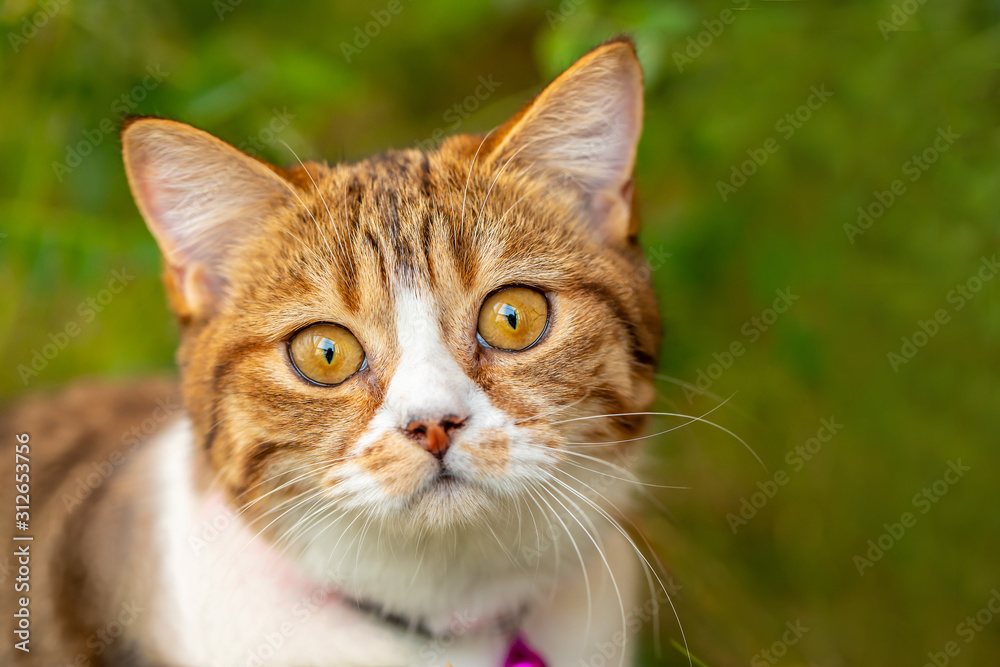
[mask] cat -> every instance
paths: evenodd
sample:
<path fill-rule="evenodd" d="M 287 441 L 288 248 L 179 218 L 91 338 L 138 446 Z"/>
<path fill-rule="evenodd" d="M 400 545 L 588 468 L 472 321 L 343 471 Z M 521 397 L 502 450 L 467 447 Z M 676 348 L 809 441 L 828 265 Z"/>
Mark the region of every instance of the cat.
<path fill-rule="evenodd" d="M 190 126 L 158 118 L 131 118 L 121 132 L 125 171 L 139 210 L 163 253 L 165 291 L 180 328 L 179 382 L 88 383 L 8 408 L 0 417 L 3 439 L 30 452 L 31 536 L 30 559 L 30 653 L 11 647 L 20 621 L 5 607 L 3 665 L 415 665 L 469 667 L 528 665 L 632 664 L 638 629 L 624 614 L 640 602 L 646 564 L 622 522 L 631 510 L 630 470 L 639 453 L 660 345 L 660 316 L 640 247 L 632 175 L 642 120 L 642 74 L 633 43 L 623 36 L 586 53 L 506 123 L 486 134 L 451 136 L 433 151 L 395 150 L 352 165 L 308 162 L 281 170 Z M 3 498 L 13 504 L 14 454 L 3 457 Z M 139 439 L 134 425 L 152 419 L 156 433 Z M 20 534 L 5 510 L 4 534 Z"/>

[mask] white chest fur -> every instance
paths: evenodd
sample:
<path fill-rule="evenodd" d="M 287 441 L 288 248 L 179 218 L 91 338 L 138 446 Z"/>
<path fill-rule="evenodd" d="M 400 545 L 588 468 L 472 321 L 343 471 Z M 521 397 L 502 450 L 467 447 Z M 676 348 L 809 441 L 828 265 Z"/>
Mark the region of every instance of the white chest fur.
<path fill-rule="evenodd" d="M 457 632 L 432 639 L 400 631 L 343 600 L 332 588 L 306 580 L 297 567 L 268 544 L 217 498 L 198 498 L 190 481 L 191 439 L 187 422 L 182 420 L 158 437 L 154 444 L 158 466 L 159 553 L 163 554 L 158 586 L 160 591 L 142 639 L 155 647 L 155 652 L 172 664 L 230 667 L 265 665 L 385 666 L 500 667 L 508 649 L 511 637 L 489 632 Z M 616 531 L 608 531 L 601 536 L 606 563 L 593 550 L 583 550 L 590 588 L 590 604 L 581 566 L 568 545 L 564 545 L 557 587 L 533 604 L 522 625 L 522 632 L 544 656 L 550 667 L 574 667 L 599 654 L 610 666 L 631 653 L 633 628 L 623 634 L 626 611 L 635 607 L 638 564 L 630 546 Z M 414 572 L 391 572 L 392 567 L 410 568 L 411 558 L 377 564 L 385 569 L 387 582 L 412 579 Z M 510 572 L 510 587 L 530 589 L 536 573 L 529 569 Z M 414 595 L 433 595 L 417 585 Z"/>

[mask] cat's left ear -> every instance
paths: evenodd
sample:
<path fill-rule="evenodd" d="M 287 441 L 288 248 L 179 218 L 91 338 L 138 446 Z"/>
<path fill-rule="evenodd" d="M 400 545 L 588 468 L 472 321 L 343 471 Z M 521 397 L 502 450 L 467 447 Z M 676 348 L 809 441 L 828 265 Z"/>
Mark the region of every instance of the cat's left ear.
<path fill-rule="evenodd" d="M 207 318 L 217 310 L 227 293 L 232 252 L 274 208 L 287 205 L 293 189 L 273 168 L 203 131 L 179 122 L 153 118 L 138 118 L 127 123 L 122 132 L 123 156 L 129 183 L 136 202 L 164 257 L 166 285 L 173 309 L 182 320 Z"/>
<path fill-rule="evenodd" d="M 585 55 L 544 89 L 535 99 L 499 129 L 491 155 L 502 165 L 509 160 L 530 170 L 538 170 L 543 178 L 559 178 L 574 184 L 583 196 L 589 221 L 596 234 L 607 241 L 622 242 L 635 237 L 637 223 L 632 211 L 633 187 L 632 175 L 637 145 L 642 128 L 643 102 L 642 73 L 633 42 L 626 36 L 601 45 Z"/>

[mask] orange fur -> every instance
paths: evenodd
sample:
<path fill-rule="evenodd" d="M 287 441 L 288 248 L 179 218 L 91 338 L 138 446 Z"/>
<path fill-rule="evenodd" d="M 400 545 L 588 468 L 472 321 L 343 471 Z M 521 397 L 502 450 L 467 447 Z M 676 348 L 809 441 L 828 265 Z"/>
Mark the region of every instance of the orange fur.
<path fill-rule="evenodd" d="M 280 179 L 295 191 L 293 196 L 274 183 L 267 216 L 243 225 L 217 270 L 226 286 L 220 307 L 200 319 L 167 273 L 174 306 L 183 324 L 180 353 L 186 402 L 206 459 L 238 506 L 270 490 L 255 484 L 284 463 L 312 460 L 319 466 L 344 456 L 378 408 L 395 368 L 394 284 L 401 282 L 432 293 L 440 309 L 437 315 L 449 351 L 495 405 L 518 420 L 578 402 L 557 417 L 644 410 L 654 393 L 650 384 L 659 341 L 658 311 L 649 285 L 640 277 L 644 259 L 634 239 L 629 172 L 608 187 L 624 194 L 609 209 L 606 192 L 596 197 L 578 182 L 615 166 L 559 170 L 560 155 L 535 149 L 556 122 L 570 122 L 576 97 L 599 98 L 602 78 L 638 75 L 631 43 L 616 40 L 584 57 L 508 123 L 488 137 L 462 135 L 449 138 L 436 152 L 395 151 L 352 165 L 329 166 L 311 162 L 285 170 L 261 168 L 255 160 L 229 153 L 211 168 L 250 173 L 233 181 Z M 551 325 L 538 346 L 517 354 L 482 348 L 475 339 L 476 318 L 483 299 L 500 285 L 524 283 L 545 291 L 552 303 Z M 295 376 L 285 356 L 284 341 L 300 327 L 320 320 L 344 324 L 361 340 L 369 366 L 341 387 L 316 387 Z M 419 480 L 405 474 L 415 455 L 404 438 L 390 438 L 365 452 L 364 468 L 381 477 L 392 494 L 412 494 Z M 218 142 L 197 130 L 170 121 L 136 120 L 124 130 L 126 161 L 160 134 L 179 135 L 181 143 Z M 589 422 L 582 440 L 634 437 L 641 419 L 624 419 L 613 424 Z M 504 438 L 498 433 L 480 448 L 482 471 L 502 471 L 506 455 Z M 525 425 L 556 449 L 576 423 L 560 428 L 541 420 Z M 592 205 L 600 205 L 601 220 L 588 220 Z M 209 301 L 197 288 L 185 290 L 199 301 Z M 169 264 L 174 243 L 165 241 Z M 633 145 L 622 160 L 631 165 Z"/>
<path fill-rule="evenodd" d="M 190 126 L 162 119 L 133 119 L 122 134 L 127 175 L 140 209 L 163 252 L 165 291 L 182 328 L 178 358 L 185 411 L 192 425 L 198 491 L 221 490 L 228 504 L 273 540 L 296 528 L 301 512 L 270 521 L 306 492 L 335 504 L 349 499 L 351 477 L 364 474 L 378 482 L 385 506 L 376 509 L 394 525 L 408 525 L 415 533 L 461 531 L 519 511 L 534 496 L 529 484 L 510 481 L 511 470 L 523 465 L 523 441 L 545 454 L 552 473 L 576 451 L 618 463 L 634 457 L 637 442 L 600 446 L 602 442 L 634 439 L 644 426 L 642 416 L 572 418 L 645 411 L 654 396 L 652 381 L 661 334 L 658 311 L 637 241 L 631 174 L 641 123 L 641 74 L 631 42 L 619 38 L 587 54 L 502 127 L 486 136 L 462 135 L 449 138 L 435 151 L 395 150 L 352 165 L 309 162 L 286 169 L 269 166 Z M 475 438 L 456 438 L 451 450 L 468 462 L 463 478 L 432 486 L 438 461 L 398 428 L 388 428 L 359 445 L 385 407 L 391 384 L 406 364 L 398 303 L 418 296 L 451 363 L 510 423 L 482 427 Z M 481 345 L 476 335 L 480 307 L 488 295 L 509 284 L 527 286 L 544 293 L 549 304 L 549 323 L 537 343 L 517 353 Z M 350 330 L 365 350 L 365 367 L 337 386 L 316 386 L 294 371 L 286 342 L 304 326 L 319 322 L 336 323 Z M 136 470 L 135 480 L 151 479 L 151 470 Z M 112 569 L 123 560 L 107 558 L 100 568 Z M 594 448 L 572 450 L 578 443 L 595 443 Z"/>

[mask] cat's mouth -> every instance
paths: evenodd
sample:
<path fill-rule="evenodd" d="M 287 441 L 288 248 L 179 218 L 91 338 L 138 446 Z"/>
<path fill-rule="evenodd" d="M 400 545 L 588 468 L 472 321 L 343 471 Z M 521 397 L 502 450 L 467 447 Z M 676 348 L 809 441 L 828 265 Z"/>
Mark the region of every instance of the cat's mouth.
<path fill-rule="evenodd" d="M 443 467 L 440 471 L 430 482 L 425 489 L 425 492 L 432 492 L 447 493 L 455 491 L 460 487 L 465 486 L 467 483 L 452 471 Z"/>
<path fill-rule="evenodd" d="M 431 497 L 443 498 L 448 499 L 471 492 L 474 485 L 464 478 L 446 467 L 442 466 L 439 472 L 425 484 L 417 495 L 417 499 Z"/>

